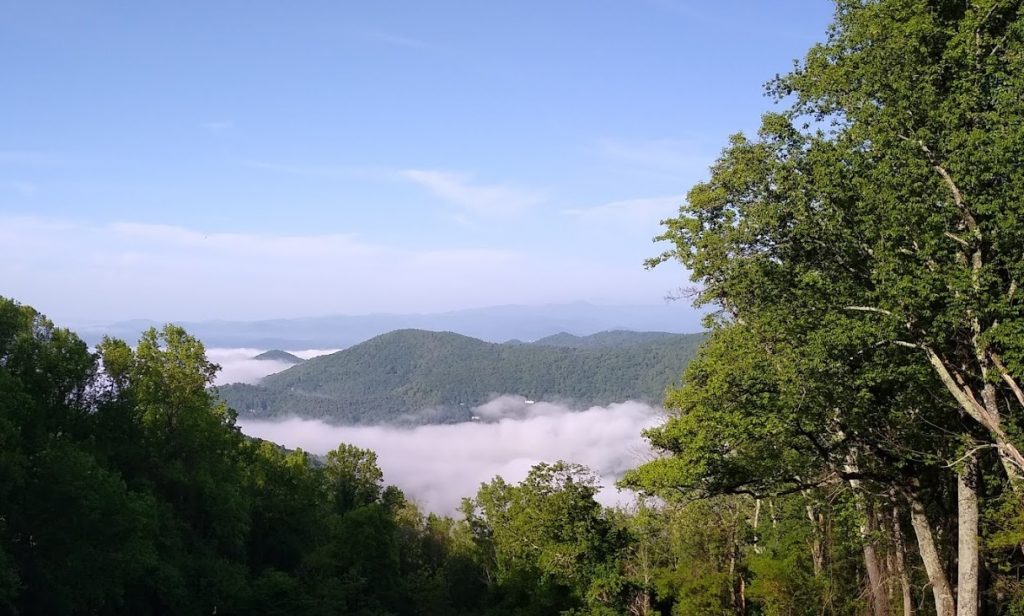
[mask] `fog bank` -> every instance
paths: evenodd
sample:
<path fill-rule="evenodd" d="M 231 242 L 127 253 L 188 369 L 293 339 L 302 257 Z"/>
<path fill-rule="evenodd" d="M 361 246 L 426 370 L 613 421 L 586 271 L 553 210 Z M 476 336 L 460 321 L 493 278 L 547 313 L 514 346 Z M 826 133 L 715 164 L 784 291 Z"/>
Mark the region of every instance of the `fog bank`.
<path fill-rule="evenodd" d="M 207 358 L 222 367 L 214 381 L 214 385 L 222 385 L 232 383 L 255 383 L 263 377 L 285 370 L 293 365 L 287 362 L 272 360 L 257 360 L 253 358 L 269 349 L 245 348 L 208 348 L 206 352 Z M 337 351 L 337 349 L 309 349 L 307 350 L 293 350 L 288 352 L 303 359 L 308 359 L 321 355 L 329 354 Z"/>
<path fill-rule="evenodd" d="M 301 448 L 312 453 L 324 454 L 343 442 L 374 450 L 387 482 L 398 486 L 428 511 L 449 514 L 455 511 L 463 497 L 475 495 L 479 485 L 499 475 L 509 482 L 521 481 L 532 466 L 540 462 L 568 461 L 586 465 L 600 476 L 604 488 L 597 498 L 607 505 L 632 498 L 618 493 L 613 484 L 624 472 L 654 455 L 640 432 L 660 422 L 662 410 L 637 402 L 628 402 L 574 412 L 564 406 L 541 402 L 529 404 L 519 396 L 502 396 L 474 410 L 482 420 L 451 425 L 432 425 L 409 428 L 382 426 L 334 426 L 320 421 L 295 418 L 276 422 L 239 419 L 238 424 L 246 434 L 275 442 L 290 448 Z"/>

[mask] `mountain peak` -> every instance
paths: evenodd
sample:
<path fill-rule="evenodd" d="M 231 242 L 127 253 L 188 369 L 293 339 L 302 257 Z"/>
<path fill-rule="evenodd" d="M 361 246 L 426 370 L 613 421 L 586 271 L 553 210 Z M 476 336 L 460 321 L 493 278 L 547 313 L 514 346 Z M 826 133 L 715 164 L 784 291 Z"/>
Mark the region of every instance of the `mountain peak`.
<path fill-rule="evenodd" d="M 282 350 L 276 349 L 272 349 L 254 356 L 253 359 L 263 361 L 278 361 L 293 364 L 298 364 L 304 362 L 305 360 L 297 356 Z"/>

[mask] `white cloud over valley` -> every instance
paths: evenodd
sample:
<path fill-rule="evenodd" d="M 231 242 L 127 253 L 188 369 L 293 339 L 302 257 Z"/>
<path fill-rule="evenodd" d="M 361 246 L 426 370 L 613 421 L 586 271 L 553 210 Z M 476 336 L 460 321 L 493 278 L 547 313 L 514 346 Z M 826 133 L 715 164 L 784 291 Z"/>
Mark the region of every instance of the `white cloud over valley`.
<path fill-rule="evenodd" d="M 534 464 L 562 460 L 583 464 L 598 474 L 605 488 L 598 499 L 607 504 L 627 501 L 630 495 L 619 493 L 612 485 L 625 471 L 652 457 L 653 453 L 640 433 L 661 421 L 661 409 L 633 401 L 575 411 L 566 406 L 543 402 L 528 405 L 522 397 L 502 396 L 475 410 L 481 421 L 449 425 L 431 425 L 408 428 L 385 426 L 335 426 L 319 421 L 294 418 L 282 421 L 238 420 L 244 433 L 292 448 L 301 448 L 312 453 L 323 454 L 344 442 L 375 451 L 386 482 L 397 485 L 429 511 L 451 514 L 458 506 L 462 497 L 474 496 L 480 484 L 500 475 L 509 483 L 522 480 Z"/>
<path fill-rule="evenodd" d="M 210 348 L 206 350 L 206 355 L 209 360 L 221 366 L 221 370 L 216 374 L 214 385 L 222 385 L 232 383 L 255 383 L 264 377 L 290 368 L 293 364 L 283 361 L 254 358 L 268 349 L 242 348 Z M 313 349 L 309 350 L 287 351 L 292 354 L 303 359 L 307 359 L 335 352 L 338 349 Z"/>

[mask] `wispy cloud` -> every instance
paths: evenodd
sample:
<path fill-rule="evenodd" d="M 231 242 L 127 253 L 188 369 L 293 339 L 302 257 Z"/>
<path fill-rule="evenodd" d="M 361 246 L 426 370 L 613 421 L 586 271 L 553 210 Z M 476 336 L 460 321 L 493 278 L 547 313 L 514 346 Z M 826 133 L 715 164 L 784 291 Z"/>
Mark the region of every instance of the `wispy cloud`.
<path fill-rule="evenodd" d="M 512 251 L 497 249 L 450 249 L 446 250 L 430 250 L 417 253 L 412 261 L 419 266 L 433 268 L 457 267 L 468 259 L 477 263 L 494 265 L 503 264 L 513 264 L 521 260 L 521 254 Z"/>
<path fill-rule="evenodd" d="M 610 225 L 619 228 L 623 226 L 641 226 L 646 230 L 655 229 L 658 222 L 675 214 L 683 200 L 681 196 L 663 196 L 665 197 L 643 198 L 617 201 L 588 208 L 574 208 L 563 210 L 562 213 L 585 223 Z"/>
<path fill-rule="evenodd" d="M 519 214 L 547 200 L 547 196 L 543 192 L 505 183 L 493 183 L 489 184 L 476 182 L 469 174 L 429 169 L 409 169 L 397 170 L 393 168 L 337 164 L 284 163 L 252 160 L 242 162 L 245 167 L 277 173 L 307 177 L 332 178 L 358 178 L 386 182 L 410 182 L 418 186 L 461 210 L 452 215 L 452 220 L 461 226 L 471 227 L 473 222 L 468 215 L 506 217 Z"/>
<path fill-rule="evenodd" d="M 713 157 L 702 151 L 691 142 L 677 139 L 654 139 L 656 140 L 638 141 L 601 140 L 597 143 L 596 152 L 601 157 L 636 170 L 664 174 L 691 174 L 695 172 L 704 172 L 713 161 Z"/>
<path fill-rule="evenodd" d="M 657 302 L 676 284 L 677 272 L 645 273 L 636 261 L 610 262 L 575 252 L 560 256 L 474 243 L 477 234 L 465 233 L 460 242 L 431 243 L 429 232 L 416 248 L 339 231 L 301 234 L 212 230 L 131 221 L 97 224 L 59 218 L 12 216 L 0 212 L 0 243 L 13 258 L 0 260 L 1 293 L 32 305 L 58 319 L 106 321 L 143 317 L 178 320 L 221 318 L 250 319 L 339 313 L 402 312 L 436 312 L 483 305 L 552 303 L 588 299 L 625 303 Z"/>
<path fill-rule="evenodd" d="M 285 235 L 231 233 L 206 233 L 178 226 L 120 222 L 108 226 L 117 236 L 136 241 L 143 240 L 151 246 L 209 250 L 237 256 L 265 256 L 280 259 L 297 259 L 338 257 L 379 254 L 384 248 L 372 244 L 359 242 L 355 234 Z"/>
<path fill-rule="evenodd" d="M 57 218 L 0 215 L 0 244 L 16 258 L 0 260 L 0 280 L 4 281 L 2 293 L 34 305 L 57 318 L 71 316 L 78 320 L 132 318 L 142 316 L 179 319 L 220 317 L 247 318 L 342 313 L 440 311 L 463 307 L 538 300 L 557 301 L 583 296 L 579 275 L 572 286 L 555 282 L 563 274 L 556 264 L 544 263 L 544 277 L 538 276 L 539 260 L 512 250 L 466 245 L 413 247 L 370 241 L 351 233 L 291 234 L 225 232 L 138 222 L 95 224 Z M 558 290 L 552 298 L 545 295 L 550 289 Z"/>
<path fill-rule="evenodd" d="M 509 216 L 521 213 L 545 201 L 547 196 L 540 192 L 506 184 L 484 184 L 474 183 L 470 177 L 464 174 L 433 170 L 408 169 L 400 172 L 403 177 L 421 186 L 436 196 L 458 207 L 475 214 L 493 216 Z"/>

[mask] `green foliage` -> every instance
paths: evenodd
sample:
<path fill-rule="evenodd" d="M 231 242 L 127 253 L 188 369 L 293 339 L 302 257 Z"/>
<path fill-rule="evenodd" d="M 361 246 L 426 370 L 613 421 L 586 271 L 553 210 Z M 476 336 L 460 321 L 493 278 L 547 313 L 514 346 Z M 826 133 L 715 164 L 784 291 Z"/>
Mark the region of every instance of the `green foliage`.
<path fill-rule="evenodd" d="M 327 454 L 323 472 L 325 476 L 328 492 L 334 500 L 335 506 L 340 512 L 346 512 L 355 508 L 375 503 L 381 498 L 383 486 L 383 476 L 378 466 L 375 452 L 350 445 L 343 444 Z"/>
<path fill-rule="evenodd" d="M 473 576 L 474 567 L 467 557 L 447 558 L 456 540 L 429 533 L 418 513 L 400 515 L 408 506 L 398 489 L 384 486 L 374 453 L 341 444 L 321 465 L 301 451 L 287 452 L 272 444 L 244 438 L 235 427 L 233 414 L 211 395 L 209 386 L 218 367 L 207 361 L 202 344 L 175 326 L 145 332 L 135 349 L 118 340 L 104 340 L 94 356 L 72 333 L 57 328 L 33 310 L 0 297 L 0 611 L 30 614 L 122 613 L 371 614 L 458 613 L 447 608 L 480 601 L 460 576 Z M 438 553 L 430 564 L 402 560 L 408 545 L 433 545 Z M 434 611 L 420 612 L 413 608 L 412 592 L 446 597 Z M 430 584 L 414 587 L 405 583 L 406 576 L 428 579 Z"/>
<path fill-rule="evenodd" d="M 385 486 L 374 452 L 342 444 L 321 460 L 239 434 L 232 412 L 213 395 L 209 386 L 216 371 L 198 341 L 175 326 L 145 332 L 135 347 L 109 338 L 91 355 L 72 333 L 58 329 L 32 310 L 0 299 L 0 412 L 0 609 L 11 613 L 252 614 L 479 615 L 618 614 L 648 602 L 648 589 L 628 564 L 631 536 L 627 526 L 594 500 L 597 479 L 582 467 L 561 463 L 536 466 L 521 485 L 508 485 L 499 478 L 482 488 L 462 520 L 423 514 L 394 487 Z"/>
<path fill-rule="evenodd" d="M 692 355 L 704 336 L 652 333 L 610 332 L 573 340 L 522 344 L 494 344 L 451 333 L 401 329 L 328 356 L 316 358 L 264 379 L 259 385 L 230 385 L 218 387 L 218 395 L 245 417 L 301 416 L 322 418 L 341 423 L 424 423 L 469 420 L 472 407 L 485 403 L 497 393 L 519 394 L 534 400 L 568 400 L 580 405 L 608 404 L 628 399 L 658 401 Z"/>
<path fill-rule="evenodd" d="M 489 614 L 541 614 L 574 613 L 618 613 L 629 601 L 635 589 L 622 573 L 619 560 L 628 538 L 610 521 L 594 498 L 597 491 L 597 480 L 585 467 L 559 462 L 534 466 L 524 481 L 517 485 L 509 485 L 499 477 L 481 487 L 475 498 L 464 503 L 463 511 L 489 577 L 494 579 L 496 600 Z"/>
<path fill-rule="evenodd" d="M 1005 502 L 983 533 L 1001 556 L 988 555 L 990 570 L 1001 570 L 997 586 L 1015 587 L 1020 559 L 1005 550 L 1019 538 L 1020 487 L 1012 485 L 1024 469 L 1019 451 L 1024 402 L 1020 394 L 1024 309 L 1018 289 L 1024 269 L 1024 176 L 1018 163 L 1024 156 L 1024 9 L 1020 2 L 932 0 L 840 0 L 827 38 L 768 90 L 790 107 L 764 117 L 757 137 L 734 136 L 704 183 L 695 186 L 660 238 L 673 246 L 649 265 L 678 259 L 700 288 L 698 303 L 712 306 L 710 340 L 687 370 L 683 386 L 668 394 L 671 419 L 647 435 L 667 456 L 629 474 L 626 484 L 654 493 L 688 498 L 745 494 L 763 498 L 848 487 L 865 551 L 894 551 L 893 538 L 912 501 L 937 524 L 939 540 L 934 571 L 953 570 L 955 543 L 944 536 L 955 523 L 955 476 L 969 453 L 979 459 L 983 474 L 1010 480 L 987 480 L 988 497 Z M 811 580 L 789 556 L 763 561 L 761 553 L 749 563 L 755 578 L 750 590 L 768 613 L 798 613 L 828 603 L 838 578 L 818 572 Z M 883 533 L 872 532 L 876 507 L 895 508 L 896 521 Z M 987 609 L 1003 610 L 1003 589 L 984 598 Z"/>

